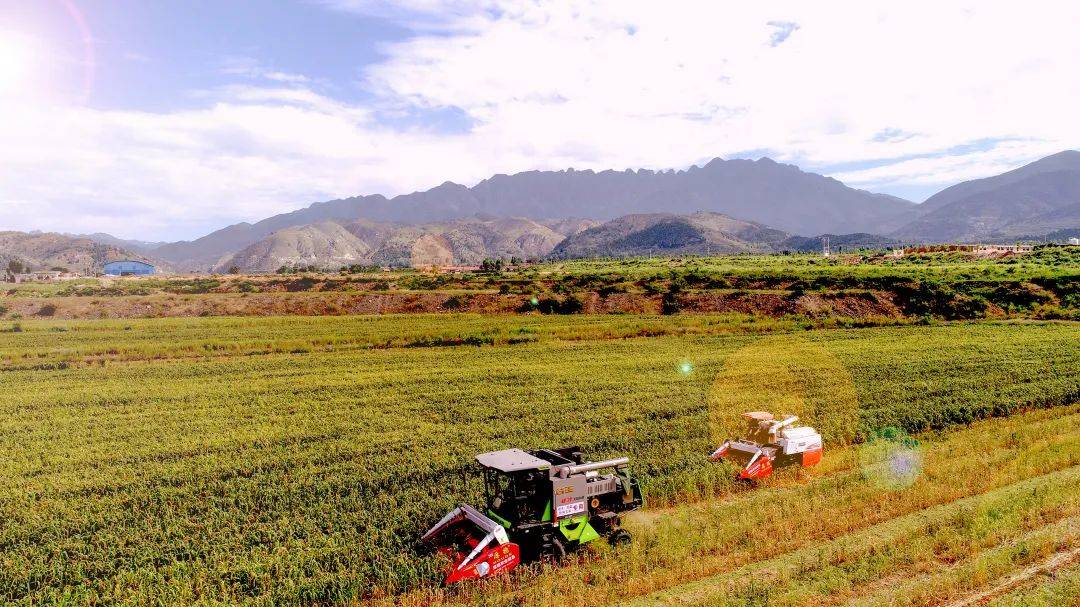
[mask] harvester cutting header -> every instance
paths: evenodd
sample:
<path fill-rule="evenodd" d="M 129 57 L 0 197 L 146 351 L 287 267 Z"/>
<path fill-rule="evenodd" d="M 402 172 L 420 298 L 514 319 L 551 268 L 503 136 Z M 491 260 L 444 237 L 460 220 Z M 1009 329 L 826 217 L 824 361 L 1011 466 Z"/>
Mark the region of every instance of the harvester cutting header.
<path fill-rule="evenodd" d="M 519 563 L 543 559 L 559 560 L 568 552 L 604 536 L 614 544 L 630 541 L 629 533 L 620 527 L 621 513 L 642 507 L 642 498 L 638 483 L 628 474 L 626 457 L 588 463 L 577 446 L 554 450 L 544 449 L 529 451 L 510 449 L 481 454 L 475 457 L 483 472 L 486 502 L 484 511 L 465 504 L 455 508 L 420 538 L 451 560 L 445 583 L 449 584 L 468 579 L 489 577 L 516 567 Z M 612 473 L 600 474 L 603 469 L 612 469 Z"/>

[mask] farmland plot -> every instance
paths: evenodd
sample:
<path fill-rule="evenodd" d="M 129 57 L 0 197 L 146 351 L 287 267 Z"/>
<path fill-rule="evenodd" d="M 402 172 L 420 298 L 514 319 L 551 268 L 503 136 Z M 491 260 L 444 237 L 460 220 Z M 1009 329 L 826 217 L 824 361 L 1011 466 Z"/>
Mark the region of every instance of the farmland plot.
<path fill-rule="evenodd" d="M 0 444 L 7 455 L 0 466 L 0 598 L 25 605 L 45 602 L 159 604 L 211 603 L 300 604 L 374 600 L 391 595 L 427 604 L 438 563 L 418 556 L 412 546 L 418 532 L 458 501 L 475 500 L 478 486 L 461 475 L 474 453 L 499 448 L 580 444 L 591 457 L 628 453 L 653 509 L 731 492 L 727 469 L 701 461 L 718 438 L 710 422 L 727 379 L 753 384 L 753 364 L 733 367 L 732 361 L 778 356 L 789 371 L 803 414 L 820 419 L 832 444 L 865 439 L 887 425 L 915 433 L 1027 408 L 1051 407 L 1074 401 L 1080 391 L 1080 328 L 1068 323 L 984 323 L 787 332 L 783 326 L 766 335 L 711 329 L 673 331 L 684 319 L 647 319 L 648 333 L 639 331 L 642 320 L 613 317 L 541 318 L 420 317 L 354 319 L 197 319 L 119 323 L 24 323 L 23 332 L 0 334 L 4 389 L 0 396 Z M 1047 482 L 1060 489 L 1076 460 L 1076 436 L 1044 454 L 1032 449 L 1024 458 L 1058 457 L 1042 472 L 1067 475 Z M 960 498 L 959 488 L 939 497 L 944 504 Z M 762 372 L 755 381 L 765 385 L 774 378 Z M 486 335 L 500 338 L 457 341 Z"/>

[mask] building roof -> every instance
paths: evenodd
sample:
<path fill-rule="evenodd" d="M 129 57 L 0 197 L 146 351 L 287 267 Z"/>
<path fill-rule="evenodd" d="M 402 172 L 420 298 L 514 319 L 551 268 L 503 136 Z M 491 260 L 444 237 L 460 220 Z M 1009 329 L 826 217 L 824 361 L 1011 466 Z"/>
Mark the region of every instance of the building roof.
<path fill-rule="evenodd" d="M 148 262 L 139 260 L 123 259 L 113 260 L 105 263 L 106 266 L 109 265 L 121 263 L 132 263 L 145 265 L 151 266 L 154 265 Z"/>
<path fill-rule="evenodd" d="M 501 472 L 513 472 L 525 470 L 550 469 L 551 463 L 517 448 L 485 453 L 476 456 L 476 460 L 482 466 L 495 469 Z"/>

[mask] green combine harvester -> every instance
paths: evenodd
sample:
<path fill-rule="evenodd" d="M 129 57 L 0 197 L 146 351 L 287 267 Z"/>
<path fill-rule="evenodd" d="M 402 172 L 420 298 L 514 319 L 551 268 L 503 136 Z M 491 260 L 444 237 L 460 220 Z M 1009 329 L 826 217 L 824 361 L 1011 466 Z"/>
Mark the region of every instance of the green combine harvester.
<path fill-rule="evenodd" d="M 454 509 L 421 537 L 451 560 L 445 583 L 450 584 L 469 579 L 489 577 L 512 569 L 520 563 L 546 559 L 556 561 L 585 544 L 603 538 L 615 545 L 630 542 L 630 534 L 621 527 L 621 513 L 640 508 L 643 502 L 638 482 L 629 475 L 626 457 L 594 462 L 585 462 L 580 447 L 529 451 L 510 449 L 481 454 L 475 457 L 483 472 L 486 501 L 484 512 L 466 504 Z M 611 473 L 601 474 L 604 469 L 612 469 Z"/>

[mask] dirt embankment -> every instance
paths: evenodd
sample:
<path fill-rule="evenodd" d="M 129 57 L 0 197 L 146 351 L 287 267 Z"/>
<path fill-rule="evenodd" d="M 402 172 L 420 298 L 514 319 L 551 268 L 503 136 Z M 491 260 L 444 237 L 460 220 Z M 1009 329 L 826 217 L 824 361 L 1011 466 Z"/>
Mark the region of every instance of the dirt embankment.
<path fill-rule="evenodd" d="M 338 292 L 303 292 L 297 293 L 202 294 L 198 295 L 162 295 L 97 297 L 0 298 L 0 305 L 11 315 L 27 318 L 58 318 L 65 319 L 227 316 L 328 315 L 468 312 L 472 313 L 503 314 L 532 312 L 531 296 L 518 294 L 414 292 L 357 293 Z M 735 312 L 777 317 L 789 315 L 898 318 L 903 315 L 888 293 L 837 293 L 790 295 L 771 293 L 730 293 L 704 291 L 679 294 L 677 311 L 685 313 L 714 313 Z M 663 295 L 619 293 L 602 296 L 593 291 L 572 296 L 581 304 L 580 313 L 619 314 L 660 314 L 663 307 Z"/>

